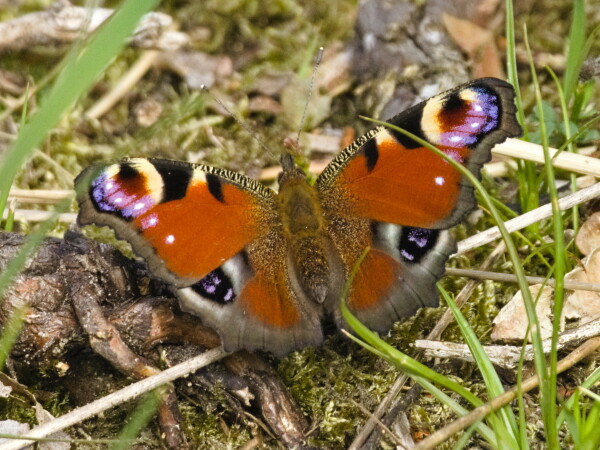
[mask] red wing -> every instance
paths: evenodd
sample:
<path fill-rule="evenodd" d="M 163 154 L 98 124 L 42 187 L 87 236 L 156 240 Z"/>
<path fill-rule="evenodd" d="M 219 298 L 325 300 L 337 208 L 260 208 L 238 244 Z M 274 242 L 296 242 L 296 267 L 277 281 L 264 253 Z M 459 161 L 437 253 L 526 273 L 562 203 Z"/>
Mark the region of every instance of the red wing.
<path fill-rule="evenodd" d="M 349 213 L 379 221 L 424 228 L 447 228 L 457 223 L 465 213 L 473 209 L 475 204 L 472 186 L 447 162 L 411 139 L 390 129 L 378 127 L 356 141 L 337 156 L 318 178 L 317 185 L 324 204 L 350 208 Z M 490 151 L 493 146 L 509 137 L 519 136 L 522 131 L 515 118 L 514 91 L 510 85 L 500 80 L 489 78 L 474 81 L 432 98 L 392 118 L 390 122 L 432 143 L 478 176 L 481 165 L 490 159 Z"/>
<path fill-rule="evenodd" d="M 265 230 L 264 224 L 276 220 L 273 193 L 253 180 L 235 173 L 211 167 L 164 160 L 130 159 L 117 164 L 89 168 L 76 178 L 76 187 L 80 209 L 78 222 L 83 225 L 88 224 L 107 225 L 113 228 L 119 237 L 131 243 L 136 253 L 145 258 L 154 274 L 179 286 L 189 285 L 199 280 L 233 256 Z"/>

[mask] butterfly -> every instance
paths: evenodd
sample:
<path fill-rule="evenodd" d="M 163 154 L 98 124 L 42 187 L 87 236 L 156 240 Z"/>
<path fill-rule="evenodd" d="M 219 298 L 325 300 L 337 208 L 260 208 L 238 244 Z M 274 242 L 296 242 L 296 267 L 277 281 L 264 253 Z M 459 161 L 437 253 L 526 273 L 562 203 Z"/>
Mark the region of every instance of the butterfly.
<path fill-rule="evenodd" d="M 477 206 L 472 185 L 448 162 L 409 137 L 381 125 L 366 133 L 338 154 L 311 185 L 288 152 L 282 155 L 278 193 L 249 177 L 217 167 L 159 159 L 134 158 L 86 168 L 75 180 L 79 208 L 78 223 L 104 225 L 113 228 L 120 239 L 126 240 L 147 263 L 152 274 L 172 284 L 183 310 L 195 315 L 218 332 L 226 350 L 266 350 L 280 356 L 299 348 L 319 345 L 324 339 L 323 323 L 333 320 L 341 328 L 345 323 L 338 308 L 344 284 L 364 249 L 370 247 L 353 280 L 346 301 L 353 314 L 369 328 L 385 333 L 398 319 L 414 314 L 419 308 L 439 304 L 435 283 L 442 276 L 446 260 L 456 249 L 448 230 Z M 407 109 L 389 121 L 438 147 L 478 176 L 483 163 L 489 161 L 491 148 L 509 137 L 519 137 L 522 131 L 515 117 L 514 90 L 507 82 L 492 78 L 483 78 L 464 84 Z"/>

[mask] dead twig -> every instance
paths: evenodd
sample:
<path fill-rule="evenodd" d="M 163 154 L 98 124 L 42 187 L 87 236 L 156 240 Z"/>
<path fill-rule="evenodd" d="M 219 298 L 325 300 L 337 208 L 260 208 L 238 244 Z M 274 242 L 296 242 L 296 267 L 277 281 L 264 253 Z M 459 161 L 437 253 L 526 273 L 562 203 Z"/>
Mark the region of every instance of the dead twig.
<path fill-rule="evenodd" d="M 154 62 L 161 52 L 155 50 L 151 50 L 143 53 L 125 75 L 119 79 L 118 83 L 106 94 L 91 107 L 85 114 L 86 117 L 93 120 L 98 119 L 111 109 L 119 100 L 132 91 L 133 86 L 137 83 L 152 66 Z"/>
<path fill-rule="evenodd" d="M 549 151 L 553 167 L 587 175 L 600 176 L 600 160 L 595 158 L 559 150 L 554 148 L 549 148 Z M 495 146 L 493 150 L 493 154 L 507 156 L 518 159 L 523 159 L 541 164 L 545 163 L 542 148 L 539 144 L 531 143 L 518 139 L 510 138 L 504 142 Z"/>
<path fill-rule="evenodd" d="M 551 217 L 552 213 L 552 204 L 547 204 L 506 222 L 505 223 L 507 230 L 512 233 L 528 226 L 532 224 Z M 468 238 L 458 243 L 457 247 L 457 251 L 453 256 L 461 254 L 491 242 L 501 237 L 498 227 L 493 227 Z M 559 199 L 559 209 L 563 211 L 600 196 L 600 182 L 596 184 Z"/>
<path fill-rule="evenodd" d="M 13 209 L 15 221 L 21 221 L 32 222 L 37 223 L 45 221 L 51 218 L 55 214 L 51 211 L 34 210 L 22 209 Z M 77 213 L 62 213 L 57 216 L 57 220 L 62 223 L 74 223 L 77 217 Z M 8 211 L 5 209 L 4 214 L 2 219 L 5 220 L 8 215 Z"/>
<path fill-rule="evenodd" d="M 79 38 L 94 31 L 99 26 L 112 14 L 113 10 L 104 8 L 89 8 L 73 6 L 67 1 L 59 1 L 51 6 L 48 10 L 27 14 L 18 18 L 0 23 L 0 53 L 22 51 L 37 45 L 42 45 L 46 46 L 70 43 Z M 171 17 L 162 13 L 153 12 L 145 15 L 128 43 L 136 47 L 148 49 L 175 50 L 186 44 L 189 38 L 183 33 L 169 30 L 173 22 Z"/>
<path fill-rule="evenodd" d="M 434 433 L 416 445 L 414 449 L 421 450 L 426 450 L 435 448 L 451 437 L 473 424 L 481 420 L 489 414 L 514 400 L 520 392 L 525 393 L 539 386 L 539 379 L 537 374 L 521 382 L 521 386 L 517 385 L 491 401 L 473 410 L 469 413 Z M 600 337 L 595 337 L 590 339 L 578 347 L 566 357 L 561 360 L 557 363 L 557 373 L 562 373 L 580 361 L 600 348 Z"/>
<path fill-rule="evenodd" d="M 466 344 L 428 340 L 416 340 L 415 347 L 419 349 L 424 350 L 426 355 L 430 357 L 451 358 L 473 362 L 474 358 Z M 508 369 L 515 369 L 518 365 L 521 357 L 522 345 L 484 345 L 483 348 L 492 362 L 496 365 Z M 600 336 L 600 319 L 597 319 L 573 329 L 567 330 L 559 335 L 557 345 L 558 350 L 571 346 L 582 341 L 593 337 Z M 523 356 L 524 360 L 529 361 L 533 360 L 534 351 L 532 344 L 525 345 Z M 543 346 L 544 353 L 549 353 L 551 346 L 551 339 L 544 339 Z"/>
<path fill-rule="evenodd" d="M 456 276 L 483 280 L 487 280 L 511 283 L 517 283 L 518 279 L 514 274 L 494 272 L 480 270 L 447 268 L 444 276 Z M 569 290 L 583 290 L 587 291 L 600 292 L 600 284 L 565 280 L 564 283 L 564 289 Z M 541 277 L 526 276 L 525 278 L 528 283 L 532 285 L 537 284 L 543 284 L 547 286 L 555 287 L 555 279 L 548 279 Z"/>

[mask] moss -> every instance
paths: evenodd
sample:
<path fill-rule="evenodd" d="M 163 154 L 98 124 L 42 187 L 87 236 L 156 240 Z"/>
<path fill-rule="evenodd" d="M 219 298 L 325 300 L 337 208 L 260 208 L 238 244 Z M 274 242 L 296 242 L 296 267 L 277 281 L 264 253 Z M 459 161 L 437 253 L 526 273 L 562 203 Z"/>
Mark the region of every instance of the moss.
<path fill-rule="evenodd" d="M 311 418 L 313 431 L 310 436 L 309 444 L 322 448 L 338 448 L 348 446 L 365 417 L 358 404 L 370 411 L 377 406 L 385 394 L 390 384 L 398 373 L 389 365 L 341 337 L 337 335 L 328 338 L 323 348 L 319 349 L 310 348 L 293 353 L 279 363 L 279 373 L 304 413 Z"/>

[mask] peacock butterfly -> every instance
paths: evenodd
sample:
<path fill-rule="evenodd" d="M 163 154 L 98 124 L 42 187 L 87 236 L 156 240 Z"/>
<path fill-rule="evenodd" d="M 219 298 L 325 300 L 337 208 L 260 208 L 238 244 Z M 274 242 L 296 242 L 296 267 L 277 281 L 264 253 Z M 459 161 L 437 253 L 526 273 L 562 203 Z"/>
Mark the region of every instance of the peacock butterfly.
<path fill-rule="evenodd" d="M 397 319 L 413 314 L 418 308 L 439 304 L 435 284 L 444 272 L 444 264 L 456 247 L 447 230 L 476 206 L 473 187 L 445 160 L 404 135 L 380 126 L 360 137 L 331 161 L 312 186 L 287 152 L 282 157 L 278 193 L 241 174 L 210 166 L 158 159 L 127 159 L 113 164 L 92 166 L 83 171 L 75 181 L 80 209 L 77 223 L 112 226 L 119 238 L 129 241 L 137 254 L 146 260 L 153 274 L 173 285 L 183 309 L 202 318 L 203 322 L 218 331 L 226 349 L 267 350 L 279 355 L 310 345 L 318 345 L 323 341 L 322 320 L 332 318 L 340 328 L 344 324 L 338 306 L 344 283 L 365 247 L 371 247 L 352 283 L 347 302 L 352 312 L 368 327 L 385 333 Z M 481 165 L 489 160 L 491 147 L 507 138 L 521 135 L 521 129 L 515 117 L 514 90 L 508 83 L 490 77 L 469 82 L 412 107 L 388 121 L 428 141 L 479 176 Z"/>

